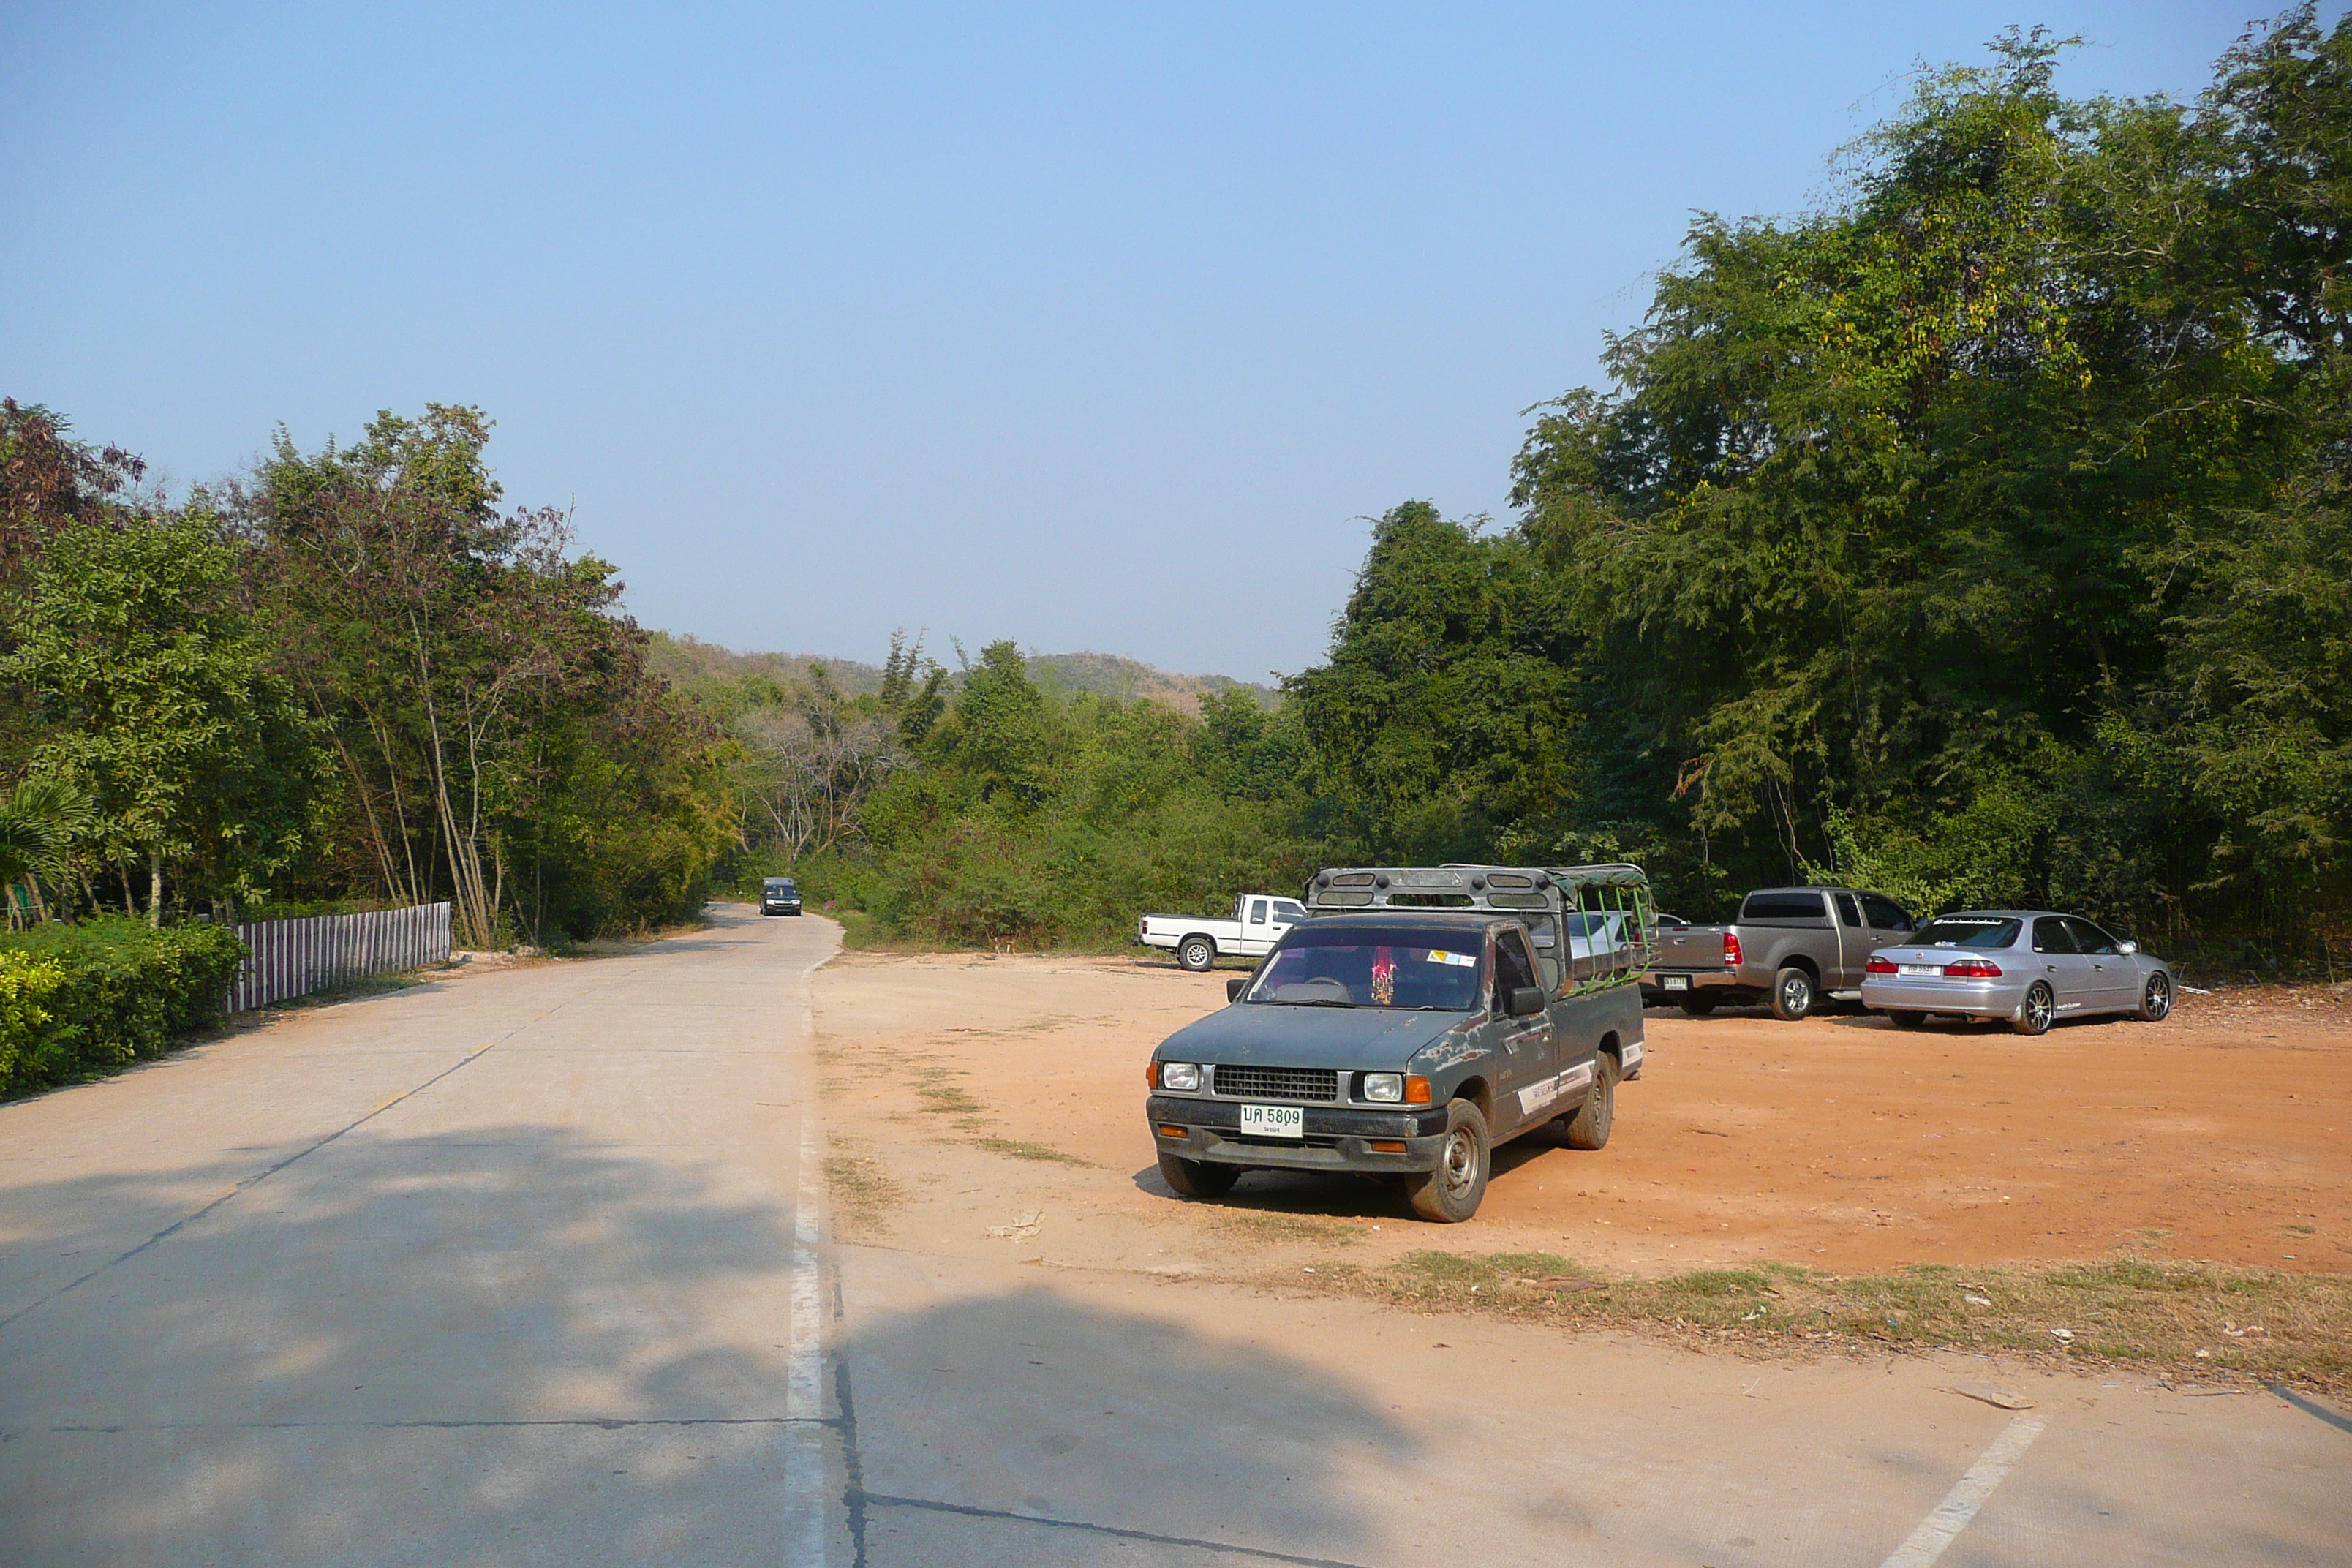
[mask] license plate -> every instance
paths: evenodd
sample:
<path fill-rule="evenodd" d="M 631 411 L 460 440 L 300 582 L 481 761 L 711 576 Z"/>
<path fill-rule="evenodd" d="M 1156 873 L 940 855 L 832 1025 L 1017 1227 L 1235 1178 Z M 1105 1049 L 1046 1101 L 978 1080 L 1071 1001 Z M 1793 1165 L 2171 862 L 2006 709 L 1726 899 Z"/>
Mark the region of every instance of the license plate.
<path fill-rule="evenodd" d="M 1922 976 L 1941 975 L 1942 970 L 1940 965 L 1918 963 L 1904 963 L 1897 966 L 1900 975 L 1912 976 Z"/>
<path fill-rule="evenodd" d="M 1240 1132 L 1245 1136 L 1298 1139 L 1303 1137 L 1303 1109 L 1299 1107 L 1244 1104 L 1240 1107 Z"/>
<path fill-rule="evenodd" d="M 1685 975 L 1667 975 L 1663 977 L 1663 989 L 1669 991 L 1688 991 L 1691 987 L 1690 976 Z"/>

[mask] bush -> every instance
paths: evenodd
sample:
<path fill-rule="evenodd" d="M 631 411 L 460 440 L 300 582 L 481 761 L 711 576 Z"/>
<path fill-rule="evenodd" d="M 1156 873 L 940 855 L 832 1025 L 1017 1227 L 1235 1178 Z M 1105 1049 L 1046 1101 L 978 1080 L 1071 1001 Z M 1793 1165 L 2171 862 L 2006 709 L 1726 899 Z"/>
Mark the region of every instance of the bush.
<path fill-rule="evenodd" d="M 131 1061 L 161 1055 L 172 1037 L 217 1019 L 245 949 L 225 927 L 195 926 L 154 930 L 134 920 L 115 915 L 76 925 L 46 924 L 0 937 L 0 1097 L 11 1097 L 120 1068 Z"/>
<path fill-rule="evenodd" d="M 18 952 L 0 951 L 0 1093 L 14 1081 L 19 1062 L 27 1059 L 36 1049 L 53 1016 L 42 1005 L 64 983 L 65 970 L 53 960 L 37 959 Z"/>

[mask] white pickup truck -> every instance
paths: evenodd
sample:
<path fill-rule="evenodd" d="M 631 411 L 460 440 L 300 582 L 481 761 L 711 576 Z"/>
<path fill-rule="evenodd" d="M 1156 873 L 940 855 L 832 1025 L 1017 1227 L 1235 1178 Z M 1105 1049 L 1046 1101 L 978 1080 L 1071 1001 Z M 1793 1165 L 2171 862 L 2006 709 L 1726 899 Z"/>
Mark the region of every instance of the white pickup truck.
<path fill-rule="evenodd" d="M 1139 917 L 1137 940 L 1141 944 L 1174 951 L 1181 968 L 1194 973 L 1208 971 L 1218 956 L 1263 957 L 1293 925 L 1305 918 L 1304 905 L 1296 899 L 1267 893 L 1241 895 L 1229 920 L 1184 915 L 1148 914 Z"/>

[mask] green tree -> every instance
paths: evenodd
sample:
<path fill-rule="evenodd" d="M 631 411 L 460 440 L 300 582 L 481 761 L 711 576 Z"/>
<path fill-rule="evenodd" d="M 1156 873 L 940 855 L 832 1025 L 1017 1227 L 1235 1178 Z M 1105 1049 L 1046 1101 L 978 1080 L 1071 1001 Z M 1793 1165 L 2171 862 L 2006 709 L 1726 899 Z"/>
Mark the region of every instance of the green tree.
<path fill-rule="evenodd" d="M 1400 505 L 1377 521 L 1368 557 L 1339 622 L 1328 663 L 1287 681 L 1338 831 L 1376 856 L 1419 859 L 1485 854 L 1499 833 L 1543 835 L 1574 805 L 1580 785 L 1577 760 L 1580 728 L 1571 668 L 1584 640 L 1560 594 L 1540 575 L 1527 538 L 1517 533 L 1489 534 L 1444 520 L 1425 501 Z"/>
<path fill-rule="evenodd" d="M 117 526 L 77 523 L 50 536 L 0 675 L 33 691 L 47 730 L 34 757 L 37 768 L 85 792 L 93 806 L 85 836 L 99 856 L 121 867 L 127 902 L 138 870 L 145 871 L 149 922 L 161 923 L 168 864 L 200 862 L 214 871 L 212 892 L 248 896 L 302 853 L 308 838 L 307 786 L 313 777 L 310 728 L 283 683 L 267 670 L 268 643 L 234 602 L 236 556 L 202 513 Z"/>
<path fill-rule="evenodd" d="M 90 802 L 81 791 L 62 779 L 37 777 L 20 780 L 5 796 L 0 796 L 0 897 L 8 902 L 7 916 L 12 926 L 26 912 L 40 920 L 48 918 L 39 879 L 63 876 L 70 864 L 72 844 L 86 829 L 90 815 Z"/>

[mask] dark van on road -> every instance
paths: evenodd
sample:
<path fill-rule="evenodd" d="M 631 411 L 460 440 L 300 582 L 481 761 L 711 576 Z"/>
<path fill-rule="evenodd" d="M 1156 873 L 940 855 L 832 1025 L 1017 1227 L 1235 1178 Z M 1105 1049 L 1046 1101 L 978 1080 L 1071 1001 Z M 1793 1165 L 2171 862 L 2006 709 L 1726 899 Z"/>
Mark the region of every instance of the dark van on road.
<path fill-rule="evenodd" d="M 762 915 L 784 915 L 798 916 L 803 913 L 802 899 L 793 879 L 787 877 L 771 877 L 764 879 L 761 904 Z"/>
<path fill-rule="evenodd" d="M 1469 1220 L 1482 1203 L 1495 1145 L 1556 1122 L 1570 1147 L 1598 1151 L 1609 1139 L 1618 1083 L 1640 1075 L 1644 1043 L 1638 978 L 1648 963 L 1649 890 L 1642 871 L 1627 865 L 1551 868 L 1449 866 L 1443 868 L 1327 869 L 1307 891 L 1307 919 L 1291 927 L 1253 975 L 1229 984 L 1229 1005 L 1169 1037 L 1149 1063 L 1147 1114 L 1164 1180 L 1181 1196 L 1219 1197 L 1248 1169 L 1345 1172 L 1396 1177 L 1419 1216 L 1442 1223 Z"/>

